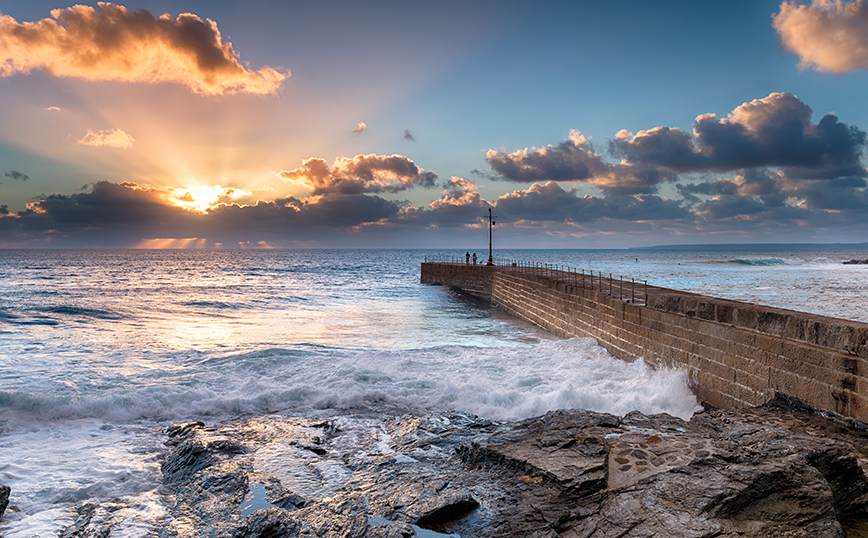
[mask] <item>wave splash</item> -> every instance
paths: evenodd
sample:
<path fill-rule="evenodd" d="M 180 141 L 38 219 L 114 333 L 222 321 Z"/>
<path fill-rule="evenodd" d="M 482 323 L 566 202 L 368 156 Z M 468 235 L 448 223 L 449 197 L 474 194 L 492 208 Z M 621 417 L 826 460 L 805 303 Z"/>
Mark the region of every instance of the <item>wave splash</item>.
<path fill-rule="evenodd" d="M 727 264 L 749 266 L 765 267 L 772 266 L 807 266 L 814 265 L 818 266 L 833 265 L 842 265 L 837 261 L 823 257 L 807 259 L 797 258 L 776 258 L 740 258 L 727 260 L 723 263 Z"/>
<path fill-rule="evenodd" d="M 546 341 L 529 347 L 492 347 L 446 346 L 408 351 L 384 350 L 358 350 L 310 346 L 207 357 L 177 357 L 185 362 L 180 369 L 177 364 L 142 369 L 138 377 L 117 378 L 96 392 L 93 384 L 79 383 L 90 390 L 68 391 L 62 395 L 48 393 L 0 392 L 0 415 L 15 422 L 70 420 L 85 418 L 118 421 L 154 420 L 164 422 L 198 419 L 218 420 L 280 412 L 305 413 L 419 413 L 458 410 L 497 420 L 514 420 L 540 415 L 552 409 L 578 408 L 623 415 L 635 409 L 647 414 L 664 412 L 687 419 L 700 408 L 683 371 L 651 368 L 641 360 L 629 363 L 613 358 L 591 338 Z"/>

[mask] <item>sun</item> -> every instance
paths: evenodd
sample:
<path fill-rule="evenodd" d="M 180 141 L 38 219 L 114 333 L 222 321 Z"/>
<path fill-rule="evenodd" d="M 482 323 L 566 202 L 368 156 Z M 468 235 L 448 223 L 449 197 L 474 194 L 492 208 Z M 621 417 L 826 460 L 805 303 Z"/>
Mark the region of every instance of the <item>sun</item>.
<path fill-rule="evenodd" d="M 191 186 L 184 188 L 177 188 L 171 191 L 169 199 L 173 204 L 186 209 L 202 213 L 206 213 L 217 205 L 231 202 L 247 196 L 252 196 L 251 192 L 232 187 L 225 188 L 219 185 L 209 186 L 208 184 L 195 187 Z"/>

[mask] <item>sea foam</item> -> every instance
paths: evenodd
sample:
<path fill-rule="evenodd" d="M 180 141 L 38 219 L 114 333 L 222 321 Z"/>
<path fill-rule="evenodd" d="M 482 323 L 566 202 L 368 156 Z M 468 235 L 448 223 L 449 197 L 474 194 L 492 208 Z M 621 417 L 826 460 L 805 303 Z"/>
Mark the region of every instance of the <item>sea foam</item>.
<path fill-rule="evenodd" d="M 204 419 L 219 420 L 277 412 L 351 412 L 419 413 L 458 410 L 497 420 L 523 419 L 560 408 L 580 408 L 623 415 L 635 409 L 647 414 L 665 412 L 687 419 L 700 408 L 683 371 L 650 368 L 642 359 L 628 364 L 611 356 L 591 338 L 543 341 L 535 345 L 498 347 L 444 346 L 414 350 L 353 350 L 323 347 L 279 348 L 238 355 L 187 356 L 185 369 L 170 361 L 144 368 L 132 375 L 113 379 L 114 387 L 97 392 L 60 395 L 9 391 L 0 393 L 0 406 L 7 424 L 95 418 L 113 421 L 152 420 L 163 422 Z M 68 382 L 75 386 L 74 372 Z"/>

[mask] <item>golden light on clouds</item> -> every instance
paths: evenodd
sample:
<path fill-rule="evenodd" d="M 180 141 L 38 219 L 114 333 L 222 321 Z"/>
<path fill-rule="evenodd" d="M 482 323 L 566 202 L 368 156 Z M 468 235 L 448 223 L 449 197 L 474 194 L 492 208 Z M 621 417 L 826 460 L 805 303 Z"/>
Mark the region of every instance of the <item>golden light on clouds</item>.
<path fill-rule="evenodd" d="M 231 43 L 223 43 L 216 23 L 189 13 L 182 13 L 173 19 L 167 14 L 156 17 L 146 10 L 131 11 L 122 6 L 100 1 L 96 8 L 80 5 L 51 11 L 51 17 L 35 22 L 18 23 L 14 18 L 0 14 L 0 77 L 40 70 L 57 77 L 73 77 L 91 80 L 156 83 L 166 82 L 183 84 L 195 93 L 209 95 L 243 92 L 257 94 L 272 94 L 278 91 L 289 72 L 283 73 L 267 66 L 252 72 L 239 62 Z"/>
<path fill-rule="evenodd" d="M 128 149 L 132 147 L 135 140 L 132 136 L 120 129 L 92 131 L 88 129 L 84 137 L 78 140 L 76 144 L 97 147 L 105 146 L 122 149 Z"/>
<path fill-rule="evenodd" d="M 325 160 L 318 158 L 304 159 L 302 167 L 291 170 L 281 170 L 278 175 L 283 181 L 306 187 L 311 190 L 313 195 L 329 193 L 352 194 L 387 192 L 398 192 L 417 186 L 429 188 L 435 186 L 437 175 L 431 171 L 427 171 L 415 165 L 411 159 L 398 154 L 386 155 L 367 154 L 348 158 L 344 157 L 336 158 L 330 167 Z"/>
<path fill-rule="evenodd" d="M 848 2 L 837 0 L 814 0 L 808 5 L 793 1 L 786 1 L 781 4 L 779 13 L 773 16 L 773 25 L 786 49 L 799 56 L 801 69 L 813 68 L 818 71 L 840 74 L 858 70 L 868 69 L 868 3 L 864 0 L 855 0 Z"/>
<path fill-rule="evenodd" d="M 246 196 L 252 196 L 251 192 L 246 191 L 232 187 L 226 188 L 219 185 L 210 186 L 206 185 L 202 185 L 197 187 L 177 188 L 172 190 L 168 198 L 171 203 L 182 208 L 202 213 L 206 213 L 211 209 L 219 204 L 230 203 L 238 200 Z"/>

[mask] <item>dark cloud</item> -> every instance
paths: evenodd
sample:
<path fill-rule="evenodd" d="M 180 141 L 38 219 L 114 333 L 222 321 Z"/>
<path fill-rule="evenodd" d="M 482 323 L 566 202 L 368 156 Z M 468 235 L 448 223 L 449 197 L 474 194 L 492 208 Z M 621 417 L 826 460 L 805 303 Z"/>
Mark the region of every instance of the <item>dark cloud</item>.
<path fill-rule="evenodd" d="M 812 211 L 841 211 L 849 213 L 868 211 L 868 191 L 866 191 L 866 179 L 851 177 L 837 179 L 824 182 L 814 182 L 809 184 L 798 193 L 805 201 L 805 207 Z"/>
<path fill-rule="evenodd" d="M 554 146 L 550 145 L 545 148 L 520 150 L 510 153 L 489 150 L 486 155 L 486 161 L 499 179 L 523 183 L 539 181 L 575 181 L 588 180 L 607 172 L 607 166 L 588 144 L 584 136 L 575 131 L 569 138 Z"/>
<path fill-rule="evenodd" d="M 303 200 L 291 197 L 259 202 L 252 205 L 222 204 L 205 213 L 188 210 L 170 202 L 172 194 L 167 190 L 139 186 L 131 183 L 117 184 L 103 181 L 93 184 L 89 191 L 70 195 L 55 194 L 43 197 L 16 214 L 6 213 L 2 221 L 3 229 L 9 231 L 7 240 L 26 238 L 38 240 L 53 237 L 81 241 L 89 237 L 94 243 L 131 246 L 144 239 L 158 237 L 206 237 L 215 242 L 240 242 L 253 238 L 291 240 L 309 238 L 319 229 L 346 230 L 398 216 L 404 204 L 365 194 L 344 195 L 328 194 Z"/>
<path fill-rule="evenodd" d="M 0 205 L 0 215 L 8 215 L 11 213 L 10 212 L 7 205 Z"/>
<path fill-rule="evenodd" d="M 453 177 L 446 183 L 446 189 L 442 191 L 440 197 L 432 202 L 425 208 L 408 207 L 403 208 L 396 222 L 448 228 L 459 227 L 479 222 L 491 204 L 482 198 L 478 190 L 478 186 L 463 178 Z"/>
<path fill-rule="evenodd" d="M 702 203 L 697 209 L 696 214 L 708 221 L 720 221 L 738 219 L 748 223 L 758 221 L 758 216 L 763 215 L 774 220 L 781 217 L 781 214 L 773 215 L 769 212 L 773 210 L 758 198 L 752 197 L 731 196 L 715 198 Z"/>
<path fill-rule="evenodd" d="M 512 153 L 500 152 L 490 149 L 486 154 L 486 160 L 495 175 L 488 175 L 477 170 L 471 172 L 494 179 L 525 183 L 551 181 L 575 181 L 588 183 L 610 193 L 629 194 L 654 192 L 660 183 L 676 180 L 676 175 L 670 171 L 652 166 L 606 163 L 579 132 L 573 130 L 569 138 L 554 146 L 550 145 L 544 148 L 519 150 Z"/>
<path fill-rule="evenodd" d="M 678 129 L 663 127 L 638 132 L 635 136 L 622 130 L 609 144 L 610 152 L 630 164 L 641 164 L 665 168 L 680 172 L 698 172 L 709 171 L 726 172 L 744 169 L 772 167 L 786 169 L 789 176 L 802 178 L 825 179 L 846 176 L 867 176 L 866 171 L 860 161 L 866 138 L 866 132 L 840 122 L 836 116 L 827 114 L 816 124 L 810 123 L 814 111 L 791 93 L 773 93 L 767 97 L 742 104 L 722 120 L 712 113 L 699 116 L 694 125 L 694 137 Z"/>
<path fill-rule="evenodd" d="M 678 201 L 647 194 L 631 196 L 610 196 L 606 198 L 606 204 L 610 208 L 611 218 L 627 221 L 664 221 L 677 220 L 692 221 L 695 216 Z"/>
<path fill-rule="evenodd" d="M 162 191 L 127 183 L 117 184 L 105 181 L 92 184 L 90 192 L 68 195 L 54 194 L 45 196 L 37 202 L 28 205 L 27 209 L 17 214 L 21 224 L 31 230 L 73 230 L 91 226 L 100 227 L 158 227 L 175 222 L 185 216 L 185 212 L 181 208 L 169 205 Z"/>
<path fill-rule="evenodd" d="M 752 169 L 744 171 L 735 177 L 739 182 L 739 187 L 738 194 L 750 196 L 750 195 L 765 196 L 776 194 L 780 192 L 781 188 L 780 184 L 783 176 L 776 174 L 769 173 L 767 169 Z"/>
<path fill-rule="evenodd" d="M 852 176 L 825 180 L 804 180 L 791 178 L 782 173 L 769 174 L 747 173 L 736 175 L 734 182 L 723 179 L 679 188 L 687 200 L 692 193 L 713 196 L 700 203 L 696 197 L 689 201 L 697 205 L 695 212 L 700 219 L 717 227 L 729 226 L 734 229 L 741 228 L 748 230 L 752 227 L 759 229 L 783 226 L 810 231 L 820 227 L 831 228 L 837 227 L 850 228 L 858 223 L 868 221 L 868 182 L 865 178 Z"/>
<path fill-rule="evenodd" d="M 287 75 L 269 67 L 252 72 L 239 60 L 230 42 L 223 43 L 216 23 L 185 12 L 173 19 L 168 15 L 156 17 L 146 10 L 131 11 L 122 6 L 101 2 L 95 7 L 80 5 L 51 11 L 52 19 L 44 19 L 34 23 L 19 23 L 11 17 L 0 14 L 0 77 L 40 70 L 55 76 L 100 80 L 155 83 L 168 82 L 183 84 L 196 93 L 215 95 L 240 92 L 259 94 L 277 93 Z"/>
<path fill-rule="evenodd" d="M 575 191 L 566 191 L 557 183 L 552 180 L 543 185 L 536 183 L 525 190 L 517 190 L 502 196 L 497 200 L 497 210 L 502 219 L 516 220 L 523 219 L 538 221 L 542 220 L 549 221 L 565 220 L 569 221 L 584 220 L 592 220 L 602 217 L 605 213 L 605 204 L 601 199 L 592 197 L 577 197 Z"/>
<path fill-rule="evenodd" d="M 543 185 L 535 184 L 525 190 L 518 190 L 504 195 L 497 200 L 496 207 L 502 220 L 526 220 L 552 222 L 558 221 L 577 222 L 590 222 L 602 220 L 620 220 L 628 222 L 682 219 L 692 220 L 692 214 L 676 201 L 665 199 L 652 195 L 609 195 L 603 198 L 586 195 L 580 197 L 575 190 L 566 191 L 557 182 L 551 181 Z"/>
<path fill-rule="evenodd" d="M 426 171 L 416 166 L 412 160 L 400 155 L 383 156 L 370 154 L 371 155 L 358 155 L 350 159 L 338 158 L 330 168 L 323 159 L 314 158 L 305 160 L 302 167 L 290 171 L 284 170 L 279 174 L 282 179 L 299 183 L 311 189 L 313 195 L 327 194 L 354 194 L 387 192 L 394 193 L 414 187 L 432 188 L 436 186 L 437 175 L 431 171 Z"/>
<path fill-rule="evenodd" d="M 8 172 L 4 172 L 4 176 L 10 178 L 14 180 L 23 182 L 29 180 L 29 176 L 17 170 L 13 170 Z"/>
<path fill-rule="evenodd" d="M 711 196 L 728 195 L 734 195 L 738 194 L 739 186 L 736 182 L 728 179 L 717 179 L 719 180 L 705 182 L 694 184 L 680 184 L 676 185 L 677 190 L 685 199 L 692 200 L 698 200 L 695 195 L 699 194 Z"/>
<path fill-rule="evenodd" d="M 408 141 L 415 142 L 416 140 L 414 136 L 411 133 L 409 129 L 404 129 L 403 139 Z"/>
<path fill-rule="evenodd" d="M 765 169 L 749 169 L 738 172 L 733 179 L 724 178 L 692 184 L 680 184 L 676 185 L 677 190 L 688 204 L 694 205 L 702 202 L 698 195 L 719 197 L 724 196 L 759 196 L 766 204 L 781 205 L 790 192 L 798 189 L 797 185 L 787 180 L 785 175 L 778 173 L 771 173 Z"/>

